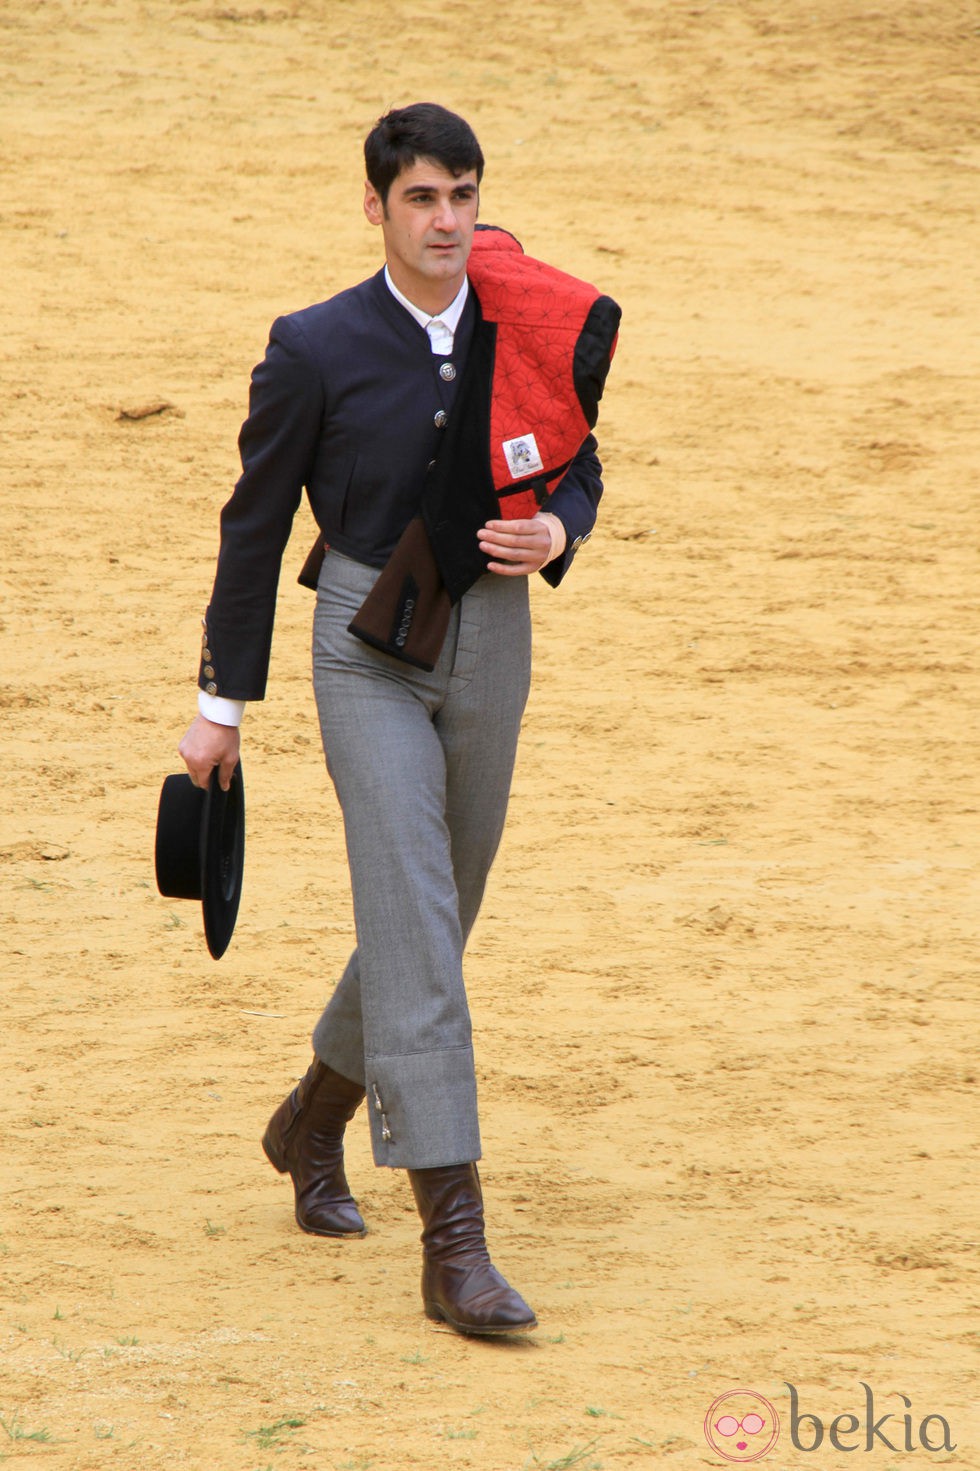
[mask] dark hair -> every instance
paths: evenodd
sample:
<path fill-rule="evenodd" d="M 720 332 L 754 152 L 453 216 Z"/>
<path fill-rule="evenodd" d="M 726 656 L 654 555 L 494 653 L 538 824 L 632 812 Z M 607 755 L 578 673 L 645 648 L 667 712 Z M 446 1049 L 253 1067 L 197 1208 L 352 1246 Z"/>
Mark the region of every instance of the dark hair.
<path fill-rule="evenodd" d="M 367 178 L 385 205 L 391 185 L 399 174 L 420 158 L 431 158 L 455 176 L 475 169 L 478 183 L 483 177 L 484 157 L 473 130 L 463 118 L 435 103 L 417 103 L 403 108 L 393 109 L 379 119 L 365 140 L 364 151 Z"/>

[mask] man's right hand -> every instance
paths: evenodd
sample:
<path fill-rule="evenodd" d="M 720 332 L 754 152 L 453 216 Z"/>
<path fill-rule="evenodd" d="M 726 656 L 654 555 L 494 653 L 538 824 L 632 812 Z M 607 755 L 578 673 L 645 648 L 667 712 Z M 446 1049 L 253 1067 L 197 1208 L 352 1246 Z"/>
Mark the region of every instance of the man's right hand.
<path fill-rule="evenodd" d="M 240 743 L 239 727 L 216 724 L 198 713 L 179 744 L 178 750 L 186 765 L 194 785 L 205 789 L 209 786 L 212 772 L 215 767 L 219 767 L 219 782 L 222 790 L 229 790 L 232 774 L 239 759 Z"/>

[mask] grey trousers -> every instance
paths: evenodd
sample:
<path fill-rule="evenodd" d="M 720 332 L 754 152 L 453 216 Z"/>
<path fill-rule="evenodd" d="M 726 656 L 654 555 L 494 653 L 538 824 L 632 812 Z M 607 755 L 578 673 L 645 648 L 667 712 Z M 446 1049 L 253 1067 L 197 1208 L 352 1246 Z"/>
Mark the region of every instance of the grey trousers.
<path fill-rule="evenodd" d="M 481 1154 L 471 1026 L 462 970 L 464 946 L 477 915 L 503 829 L 521 721 L 530 680 L 530 625 L 527 580 L 486 574 L 454 609 L 445 645 L 434 672 L 420 671 L 366 645 L 346 630 L 378 573 L 335 552 L 328 552 L 320 576 L 313 636 L 314 684 L 326 761 L 342 809 L 353 896 L 357 947 L 312 1035 L 315 1054 L 338 1073 L 366 1084 L 374 1160 L 381 1166 L 424 1168 L 476 1160 Z"/>

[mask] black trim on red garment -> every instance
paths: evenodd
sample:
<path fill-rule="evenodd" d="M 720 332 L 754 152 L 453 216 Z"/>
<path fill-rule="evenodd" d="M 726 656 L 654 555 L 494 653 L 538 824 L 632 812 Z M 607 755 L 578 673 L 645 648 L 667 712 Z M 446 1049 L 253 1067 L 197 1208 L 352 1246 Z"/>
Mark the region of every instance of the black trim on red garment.
<path fill-rule="evenodd" d="M 575 347 L 573 361 L 573 380 L 577 396 L 590 430 L 594 428 L 598 418 L 598 409 L 611 363 L 610 345 L 618 331 L 622 314 L 621 309 L 613 299 L 604 295 L 598 297 L 589 311 Z"/>

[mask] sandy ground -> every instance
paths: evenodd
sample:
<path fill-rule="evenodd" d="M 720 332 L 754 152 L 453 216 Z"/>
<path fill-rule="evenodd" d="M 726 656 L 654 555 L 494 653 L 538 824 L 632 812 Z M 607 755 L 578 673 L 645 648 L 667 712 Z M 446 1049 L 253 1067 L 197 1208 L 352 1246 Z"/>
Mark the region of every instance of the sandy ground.
<path fill-rule="evenodd" d="M 709 1403 L 739 1385 L 768 1396 L 784 1421 L 768 1466 L 846 1466 L 843 1450 L 793 1446 L 788 1382 L 821 1423 L 864 1410 L 866 1382 L 895 1448 L 845 1435 L 862 1466 L 978 1465 L 976 1186 L 977 517 L 980 365 L 980 13 L 974 0 L 706 0 L 647 4 L 369 0 L 0 0 L 2 375 L 2 1052 L 0 1464 L 229 1471 L 699 1467 L 730 1464 L 702 1436 Z M 539 1311 L 539 1334 L 518 1343 L 467 1342 L 424 1321 L 417 1291 L 417 1227 L 403 1176 L 372 1169 L 363 1121 L 351 1140 L 350 1171 L 372 1234 L 340 1245 L 303 1236 L 257 1144 L 268 1114 L 308 1062 L 308 1031 L 352 941 L 341 832 L 318 747 L 307 669 L 311 597 L 293 583 L 310 535 L 304 518 L 287 555 L 269 699 L 246 720 L 249 839 L 245 894 L 233 948 L 217 966 L 205 953 L 197 908 L 156 895 L 151 854 L 157 795 L 193 706 L 199 631 L 250 373 L 273 319 L 375 270 L 378 239 L 360 217 L 360 139 L 386 106 L 430 95 L 471 116 L 489 157 L 483 216 L 623 302 L 625 327 L 600 425 L 608 488 L 600 530 L 560 592 L 536 586 L 537 664 L 510 824 L 469 962 L 485 1121 L 484 1173 L 494 1256 Z M 955 1451 L 919 1447 L 924 1416 L 944 1416 Z"/>

